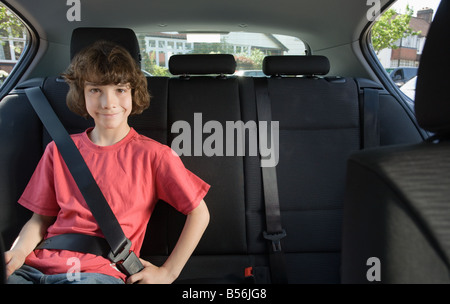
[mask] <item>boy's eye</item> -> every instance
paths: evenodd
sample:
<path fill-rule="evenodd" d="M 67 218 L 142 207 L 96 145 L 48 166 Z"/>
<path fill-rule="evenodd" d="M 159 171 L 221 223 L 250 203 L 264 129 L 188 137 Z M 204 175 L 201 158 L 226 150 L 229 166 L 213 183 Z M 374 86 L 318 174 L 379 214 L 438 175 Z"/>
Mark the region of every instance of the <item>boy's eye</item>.
<path fill-rule="evenodd" d="M 91 88 L 89 91 L 92 93 L 97 93 L 101 91 L 97 88 Z"/>
<path fill-rule="evenodd" d="M 118 93 L 125 93 L 127 92 L 129 88 L 127 87 L 118 87 L 117 90 Z"/>

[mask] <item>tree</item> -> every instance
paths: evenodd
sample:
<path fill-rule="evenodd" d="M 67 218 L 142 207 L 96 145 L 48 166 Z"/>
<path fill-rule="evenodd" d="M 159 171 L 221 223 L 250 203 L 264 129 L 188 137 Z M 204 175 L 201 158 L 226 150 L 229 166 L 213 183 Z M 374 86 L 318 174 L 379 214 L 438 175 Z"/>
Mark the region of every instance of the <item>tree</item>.
<path fill-rule="evenodd" d="M 4 37 L 8 37 L 9 34 L 13 37 L 22 37 L 24 32 L 24 28 L 23 25 L 20 20 L 15 17 L 7 8 L 2 5 L 0 5 L 0 34 Z"/>
<path fill-rule="evenodd" d="M 20 20 L 13 14 L 4 6 L 0 2 L 0 48 L 2 48 L 2 59 L 7 59 L 18 58 L 22 52 L 24 47 L 24 41 L 14 41 L 12 48 L 5 42 L 12 38 L 21 38 L 25 37 L 25 28 Z M 0 86 L 3 84 L 4 80 L 8 77 L 9 73 L 1 69 L 0 70 Z"/>
<path fill-rule="evenodd" d="M 246 56 L 244 55 L 246 54 L 239 54 L 235 56 L 236 64 L 236 69 L 239 70 L 249 70 L 254 69 L 254 63 L 252 59 Z"/>
<path fill-rule="evenodd" d="M 262 66 L 263 60 L 265 56 L 265 53 L 259 49 L 255 48 L 254 47 L 251 51 L 250 57 L 249 58 L 248 53 L 244 53 L 236 54 L 235 57 L 237 65 L 237 69 L 249 70 L 250 69 L 258 70 L 262 70 Z"/>
<path fill-rule="evenodd" d="M 254 69 L 257 69 L 262 70 L 262 65 L 264 58 L 266 55 L 264 52 L 259 49 L 255 48 L 251 50 L 251 58 L 254 63 Z"/>
<path fill-rule="evenodd" d="M 398 14 L 394 9 L 390 9 L 386 11 L 383 15 L 381 15 L 378 21 L 373 24 L 371 36 L 373 47 L 377 55 L 382 49 L 389 48 L 395 49 L 399 47 L 394 43 L 401 38 L 404 38 L 413 35 L 417 35 L 421 32 L 415 32 L 409 25 L 413 11 L 407 4 L 405 14 Z"/>
<path fill-rule="evenodd" d="M 144 50 L 141 50 L 141 54 L 142 58 L 141 63 L 141 68 L 145 71 L 149 73 L 153 76 L 170 76 L 170 73 L 168 69 L 164 67 L 160 67 L 156 62 L 155 53 L 153 52 L 148 53 Z"/>

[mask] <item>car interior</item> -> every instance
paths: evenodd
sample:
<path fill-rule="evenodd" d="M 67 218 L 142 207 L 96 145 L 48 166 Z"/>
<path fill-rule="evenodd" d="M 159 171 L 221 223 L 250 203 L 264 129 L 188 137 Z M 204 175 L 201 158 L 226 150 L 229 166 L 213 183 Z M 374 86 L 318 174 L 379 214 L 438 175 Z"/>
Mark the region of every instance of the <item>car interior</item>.
<path fill-rule="evenodd" d="M 235 1 L 218 2 L 211 6 L 205 1 L 136 1 L 83 1 L 80 8 L 81 21 L 67 21 L 67 11 L 71 7 L 60 1 L 7 0 L 1 2 L 22 19 L 28 28 L 30 42 L 21 62 L 1 88 L 0 115 L 0 225 L 2 252 L 8 249 L 31 214 L 17 203 L 47 145 L 52 139 L 29 103 L 24 89 L 39 86 L 69 134 L 82 132 L 93 125 L 93 119 L 85 119 L 71 112 L 66 105 L 68 86 L 60 75 L 79 51 L 98 40 L 110 40 L 125 47 L 137 62 L 142 61 L 137 33 L 144 31 L 191 32 L 211 33 L 247 30 L 298 36 L 309 45 L 307 54 L 286 56 L 266 55 L 262 70 L 266 76 L 236 76 L 236 59 L 230 54 L 173 54 L 169 59 L 170 76 L 146 76 L 151 99 L 150 107 L 140 115 L 130 117 L 130 125 L 139 133 L 170 146 L 178 135 L 171 127 L 178 121 L 185 121 L 191 126 L 195 125 L 195 113 L 201 113 L 203 123 L 217 120 L 223 127 L 229 122 L 243 122 L 246 128 L 237 130 L 232 142 L 235 147 L 243 140 L 246 153 L 229 155 L 207 155 L 193 152 L 180 157 L 187 168 L 212 186 L 205 199 L 210 212 L 210 224 L 176 283 L 264 283 L 316 284 L 365 283 L 449 283 L 450 257 L 450 148 L 449 144 L 450 108 L 445 90 L 443 70 L 435 67 L 449 64 L 448 47 L 439 42 L 447 35 L 450 10 L 449 1 L 442 1 L 431 26 L 418 74 L 415 108 L 405 101 L 390 77 L 377 63 L 368 43 L 371 21 L 367 19 L 368 6 L 365 1 L 346 0 L 336 1 Z M 157 265 L 163 264 L 174 247 L 186 218 L 161 200 L 157 205 L 150 220 L 140 257 Z M 279 122 L 277 166 L 261 167 L 262 155 L 249 153 L 253 135 L 261 142 L 261 104 L 265 102 L 272 121 Z M 370 280 L 371 265 L 369 261 L 374 256 L 380 263 L 381 278 Z M 268 188 L 275 191 L 280 210 L 273 210 Z M 278 214 L 275 232 L 268 226 L 273 213 Z M 380 0 L 380 9 L 385 10 L 396 1 Z M 210 134 L 203 132 L 201 139 L 204 143 Z"/>

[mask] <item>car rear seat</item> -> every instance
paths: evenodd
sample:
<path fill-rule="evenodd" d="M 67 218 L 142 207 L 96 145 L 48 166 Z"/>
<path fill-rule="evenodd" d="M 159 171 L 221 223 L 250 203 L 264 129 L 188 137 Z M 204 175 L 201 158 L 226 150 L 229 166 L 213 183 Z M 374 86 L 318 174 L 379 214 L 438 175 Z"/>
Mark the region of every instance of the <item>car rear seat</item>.
<path fill-rule="evenodd" d="M 359 103 L 361 83 L 351 78 L 317 77 L 313 75 L 328 73 L 325 59 L 319 59 L 318 66 L 310 65 L 317 57 L 303 58 L 305 65 L 291 68 L 298 58 L 288 58 L 280 65 L 278 58 L 270 57 L 265 59 L 265 72 L 275 75 L 268 80 L 268 89 L 272 105 L 272 118 L 280 122 L 280 157 L 277 169 L 278 183 L 283 226 L 289 235 L 283 240 L 290 283 L 339 283 L 342 205 L 346 159 L 351 152 L 360 149 L 361 136 Z M 267 244 L 262 235 L 265 225 L 260 162 L 258 155 L 250 155 L 248 150 L 244 156 L 180 156 L 188 168 L 212 185 L 206 199 L 211 215 L 210 224 L 196 251 L 179 277 L 179 282 L 220 282 L 237 283 L 244 282 L 244 268 L 251 266 L 265 274 L 268 270 Z M 176 55 L 171 57 L 171 71 L 181 76 L 171 77 L 148 77 L 149 90 L 152 96 L 150 108 L 140 115 L 130 118 L 130 124 L 139 132 L 169 145 L 179 134 L 170 131 L 174 122 L 187 121 L 193 133 L 200 132 L 203 140 L 209 135 L 194 129 L 194 113 L 200 113 L 203 123 L 214 120 L 225 126 L 226 121 L 256 121 L 254 79 L 225 76 L 234 72 L 235 62 L 228 55 L 195 56 L 196 64 L 192 65 L 194 57 Z M 80 132 L 92 125 L 92 120 L 86 120 L 71 113 L 64 104 L 68 86 L 58 77 L 49 77 L 42 80 L 29 80 L 18 87 L 0 102 L 0 175 L 1 230 L 8 248 L 30 214 L 16 203 L 50 139 L 25 97 L 22 88 L 37 85 L 41 86 L 69 133 Z M 156 264 L 162 263 L 174 246 L 185 219 L 166 204 L 157 204 L 140 255 Z M 413 122 L 397 129 L 385 118 L 386 108 L 391 116 L 394 108 L 397 117 L 407 117 L 402 108 L 390 105 L 390 97 L 380 94 L 381 144 L 394 143 L 397 137 L 412 142 L 422 140 Z M 287 74 L 306 75 L 305 77 L 282 77 Z M 95 30 L 91 29 L 91 37 L 96 37 Z M 377 87 L 372 81 L 365 81 L 372 86 Z"/>
<path fill-rule="evenodd" d="M 238 79 L 224 76 L 224 74 L 233 74 L 236 64 L 233 55 L 201 55 L 184 56 L 180 55 L 171 57 L 170 64 L 170 70 L 172 74 L 181 76 L 172 78 L 169 82 L 168 107 L 168 122 L 170 127 L 176 122 L 184 121 L 188 123 L 190 131 L 191 148 L 188 153 L 192 156 L 181 155 L 182 160 L 187 168 L 209 183 L 212 187 L 205 198 L 212 220 L 190 261 L 181 275 L 179 281 L 189 280 L 193 278 L 202 278 L 198 281 L 225 282 L 238 282 L 243 280 L 244 268 L 250 265 L 247 254 L 246 220 L 245 213 L 244 160 L 243 156 L 206 156 L 203 150 L 199 151 L 195 148 L 196 140 L 200 139 L 200 146 L 210 134 L 203 132 L 203 125 L 209 121 L 218 121 L 223 126 L 229 121 L 237 121 L 241 119 Z M 169 251 L 173 248 L 182 228 L 184 217 L 169 208 L 167 220 L 168 234 L 167 240 Z M 177 137 L 189 131 L 182 129 L 169 132 L 169 145 Z M 142 255 L 153 261 L 161 263 L 166 257 L 156 257 L 150 252 L 142 251 Z M 218 76 L 198 76 L 205 74 L 214 74 Z M 225 132 L 221 138 L 225 141 Z M 152 234 L 151 228 L 148 234 Z"/>
<path fill-rule="evenodd" d="M 282 223 L 287 232 L 287 237 L 283 240 L 288 267 L 289 281 L 301 283 L 339 283 L 340 245 L 343 194 L 345 182 L 345 164 L 349 155 L 360 148 L 359 110 L 358 93 L 355 81 L 350 78 L 322 78 L 315 75 L 326 75 L 329 70 L 328 58 L 322 56 L 294 57 L 266 57 L 264 63 L 264 73 L 275 76 L 268 79 L 268 88 L 272 106 L 272 119 L 280 122 L 280 154 L 277 172 Z M 286 75 L 293 76 L 302 75 L 305 77 L 280 77 Z"/>

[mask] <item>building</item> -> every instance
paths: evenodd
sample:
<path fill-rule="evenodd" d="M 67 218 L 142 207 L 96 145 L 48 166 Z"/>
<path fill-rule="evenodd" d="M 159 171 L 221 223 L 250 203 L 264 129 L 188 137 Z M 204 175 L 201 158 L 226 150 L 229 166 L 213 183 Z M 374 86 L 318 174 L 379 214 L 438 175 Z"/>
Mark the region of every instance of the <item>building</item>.
<path fill-rule="evenodd" d="M 143 39 L 145 48 L 145 52 L 148 54 L 149 58 L 152 63 L 161 67 L 168 67 L 168 62 L 170 57 L 174 54 L 185 54 L 190 53 L 193 49 L 193 43 L 188 42 L 186 38 L 186 34 L 170 33 L 156 33 L 151 35 L 141 34 L 140 40 L 144 35 Z"/>
<path fill-rule="evenodd" d="M 378 56 L 381 62 L 384 67 L 391 67 L 391 68 L 403 66 L 410 67 L 418 67 L 430 25 L 431 25 L 433 13 L 433 9 L 429 8 L 425 8 L 418 11 L 416 17 L 411 17 L 410 26 L 414 32 L 420 32 L 420 35 L 412 35 L 398 40 L 395 44 L 399 47 L 395 49 L 387 49 L 381 50 Z"/>
<path fill-rule="evenodd" d="M 3 6 L 0 3 L 0 16 L 3 16 L 0 20 L 0 86 L 1 86 L 12 70 L 19 59 L 25 47 L 27 39 L 26 32 L 21 22 Z"/>

